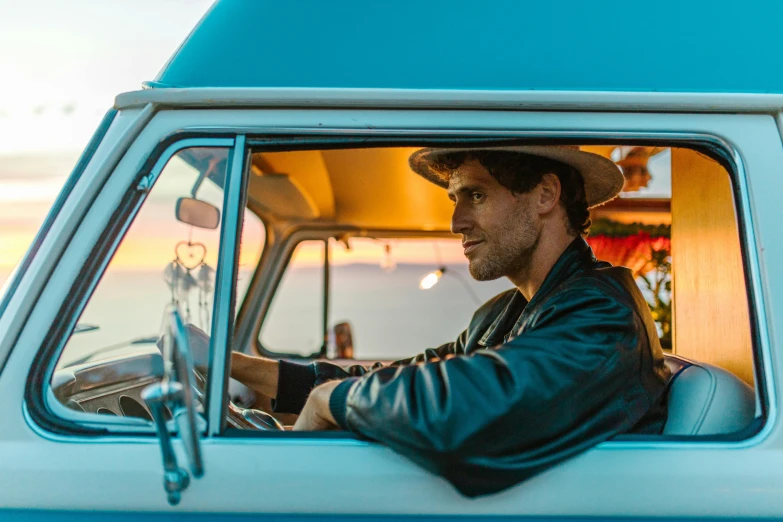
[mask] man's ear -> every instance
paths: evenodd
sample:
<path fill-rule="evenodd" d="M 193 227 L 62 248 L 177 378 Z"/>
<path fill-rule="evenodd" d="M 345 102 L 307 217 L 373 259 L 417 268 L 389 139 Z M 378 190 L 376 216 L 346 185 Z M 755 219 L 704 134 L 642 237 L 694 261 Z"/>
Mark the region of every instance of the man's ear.
<path fill-rule="evenodd" d="M 535 204 L 540 214 L 546 214 L 556 207 L 560 200 L 561 188 L 560 181 L 556 174 L 546 173 L 543 177 L 537 188 L 537 198 Z"/>

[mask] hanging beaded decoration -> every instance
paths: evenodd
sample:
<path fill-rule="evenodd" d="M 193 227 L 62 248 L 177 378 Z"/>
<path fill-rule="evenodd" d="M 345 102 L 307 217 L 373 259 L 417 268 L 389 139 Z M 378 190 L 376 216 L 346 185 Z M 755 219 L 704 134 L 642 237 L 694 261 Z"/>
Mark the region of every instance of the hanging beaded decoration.
<path fill-rule="evenodd" d="M 169 287 L 171 294 L 171 303 L 176 306 L 182 312 L 185 323 L 192 323 L 191 317 L 190 294 L 193 289 L 198 289 L 198 304 L 200 328 L 209 333 L 210 320 L 209 313 L 209 296 L 214 288 L 214 278 L 215 270 L 204 261 L 207 253 L 206 246 L 202 243 L 190 240 L 182 241 L 175 246 L 175 258 L 164 268 L 164 280 Z"/>

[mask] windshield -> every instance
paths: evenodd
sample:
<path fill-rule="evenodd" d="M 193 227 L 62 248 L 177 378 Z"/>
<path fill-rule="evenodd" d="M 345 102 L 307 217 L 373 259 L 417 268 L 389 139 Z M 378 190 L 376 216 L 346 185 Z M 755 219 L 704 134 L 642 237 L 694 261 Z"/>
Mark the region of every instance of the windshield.
<path fill-rule="evenodd" d="M 173 156 L 159 176 L 115 254 L 83 313 L 58 363 L 58 368 L 139 350 L 155 349 L 164 308 L 171 303 L 177 304 L 186 320 L 207 332 L 210 328 L 214 283 L 220 240 L 219 218 L 222 213 L 224 181 L 228 148 L 188 148 Z"/>

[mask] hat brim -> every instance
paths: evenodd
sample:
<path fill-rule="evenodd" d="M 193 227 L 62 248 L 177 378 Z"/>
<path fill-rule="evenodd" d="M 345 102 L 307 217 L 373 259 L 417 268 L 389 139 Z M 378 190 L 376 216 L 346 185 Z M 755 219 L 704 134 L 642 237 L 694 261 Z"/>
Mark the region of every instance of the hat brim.
<path fill-rule="evenodd" d="M 598 206 L 616 197 L 624 186 L 624 178 L 619 168 L 610 160 L 598 155 L 573 148 L 556 146 L 501 146 L 497 147 L 463 148 L 427 148 L 416 151 L 409 157 L 409 164 L 412 170 L 434 184 L 447 189 L 450 175 L 433 169 L 433 165 L 441 162 L 449 155 L 473 151 L 507 151 L 538 156 L 554 160 L 573 167 L 582 176 L 588 208 Z"/>

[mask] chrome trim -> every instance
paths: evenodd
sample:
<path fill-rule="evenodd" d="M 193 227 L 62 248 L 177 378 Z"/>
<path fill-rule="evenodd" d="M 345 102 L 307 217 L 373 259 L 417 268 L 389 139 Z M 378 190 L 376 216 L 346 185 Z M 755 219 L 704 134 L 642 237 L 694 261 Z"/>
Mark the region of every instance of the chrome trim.
<path fill-rule="evenodd" d="M 163 355 L 165 370 L 163 379 L 144 388 L 141 393 L 141 397 L 151 413 L 159 439 L 164 470 L 164 488 L 169 504 L 174 505 L 178 504 L 181 498 L 181 493 L 189 486 L 190 478 L 186 470 L 179 467 L 166 419 L 166 407 L 170 408 L 172 417 L 177 426 L 178 435 L 183 444 L 193 477 L 197 478 L 203 475 L 204 468 L 199 433 L 196 422 L 195 394 L 191 382 L 195 373 L 188 335 L 176 305 L 169 305 L 164 318 L 164 330 Z"/>
<path fill-rule="evenodd" d="M 148 104 L 169 108 L 276 108 L 281 107 L 298 109 L 336 108 L 389 109 L 467 109 L 571 111 L 696 112 L 725 112 L 770 113 L 779 111 L 783 106 L 783 94 L 729 93 L 685 93 L 604 91 L 550 91 L 430 89 L 336 88 L 157 88 L 119 94 L 115 99 L 115 108 L 122 109 Z"/>
<path fill-rule="evenodd" d="M 180 502 L 182 493 L 189 485 L 191 479 L 185 469 L 179 467 L 177 458 L 167 424 L 164 418 L 164 411 L 168 404 L 175 404 L 179 405 L 183 403 L 184 387 L 180 382 L 166 380 L 149 386 L 142 391 L 142 397 L 152 414 L 156 427 L 160 444 L 163 467 L 164 487 L 168 503 L 173 506 Z"/>
<path fill-rule="evenodd" d="M 200 431 L 197 420 L 196 399 L 197 394 L 194 389 L 195 370 L 189 338 L 183 321 L 177 307 L 172 305 L 169 312 L 169 323 L 164 327 L 169 330 L 171 336 L 164 344 L 164 364 L 167 368 L 163 382 L 171 383 L 175 379 L 182 387 L 181 404 L 174 402 L 171 406 L 172 417 L 176 423 L 179 436 L 183 443 L 193 476 L 198 477 L 202 476 L 204 467 L 200 443 Z M 162 408 L 158 408 L 156 423 L 160 421 L 159 427 L 166 428 L 166 423 Z M 146 389 L 155 389 L 154 385 Z"/>
<path fill-rule="evenodd" d="M 53 433 L 44 429 L 34 422 L 26 403 L 22 404 L 22 414 L 25 421 L 30 430 L 42 439 L 60 443 L 74 443 L 78 444 L 91 443 L 129 443 L 158 444 L 158 439 L 154 437 L 154 430 L 150 431 L 151 424 L 138 418 L 130 417 L 102 417 L 100 427 L 106 429 L 106 423 L 117 424 L 117 420 L 132 419 L 129 423 L 123 427 L 123 435 L 108 435 L 89 437 L 78 435 L 64 435 Z M 137 434 L 129 435 L 130 432 L 135 432 L 137 428 L 130 425 L 134 420 L 148 424 Z M 74 410 L 70 410 L 55 400 L 55 409 L 60 412 L 59 407 L 76 415 L 81 414 Z M 80 423 L 88 425 L 90 420 L 79 417 Z M 92 414 L 80 413 L 84 415 L 97 416 Z"/>
<path fill-rule="evenodd" d="M 154 350 L 142 351 L 120 355 L 96 361 L 60 368 L 53 373 L 50 382 L 61 381 L 61 386 L 52 386 L 53 391 L 58 398 L 72 397 L 78 394 L 98 388 L 124 383 L 130 380 L 154 377 L 161 378 L 163 374 L 163 360 L 158 350 L 154 347 Z"/>
<path fill-rule="evenodd" d="M 70 319 L 66 331 L 71 332 L 75 327 L 95 289 L 130 226 L 149 193 L 141 193 L 138 200 L 128 214 L 127 218 L 117 235 L 113 240 L 106 256 L 95 271 L 87 289 L 76 310 Z M 227 148 L 233 145 L 234 140 L 230 139 L 210 138 L 191 138 L 181 140 L 167 147 L 156 161 L 147 176 L 153 186 L 166 164 L 179 150 L 195 147 L 223 147 Z M 45 373 L 45 383 L 44 398 L 51 392 L 51 383 L 57 363 L 71 336 L 67 335 L 60 340 L 60 346 L 56 349 L 48 362 L 48 367 Z M 104 423 L 97 424 L 109 431 L 127 431 L 126 429 L 118 430 L 110 423 Z M 85 425 L 81 417 L 76 417 L 57 415 L 59 417 Z M 47 400 L 45 406 L 49 411 L 54 413 Z M 73 411 L 67 408 L 68 413 Z M 107 227 L 111 226 L 110 222 Z"/>
<path fill-rule="evenodd" d="M 52 391 L 51 388 L 47 388 L 44 400 L 47 408 L 55 415 L 59 417 L 82 425 L 88 427 L 106 429 L 111 426 L 125 433 L 137 433 L 140 435 L 149 435 L 154 433 L 153 424 L 143 419 L 137 417 L 119 416 L 107 416 L 74 410 L 62 404 Z M 44 432 L 46 431 L 36 425 L 35 428 Z M 24 405 L 25 412 L 28 412 L 26 402 Z M 29 422 L 33 422 L 30 417 Z"/>
<path fill-rule="evenodd" d="M 234 295 L 239 245 L 240 225 L 245 205 L 244 173 L 246 162 L 246 139 L 244 135 L 238 135 L 231 153 L 230 167 L 224 187 L 224 198 L 220 245 L 215 285 L 215 307 L 212 324 L 212 335 L 210 345 L 210 368 L 208 376 L 207 401 L 206 407 L 208 426 L 208 436 L 218 435 L 222 430 L 227 408 L 225 392 L 228 383 L 227 360 L 233 336 L 235 319 L 234 306 Z"/>

